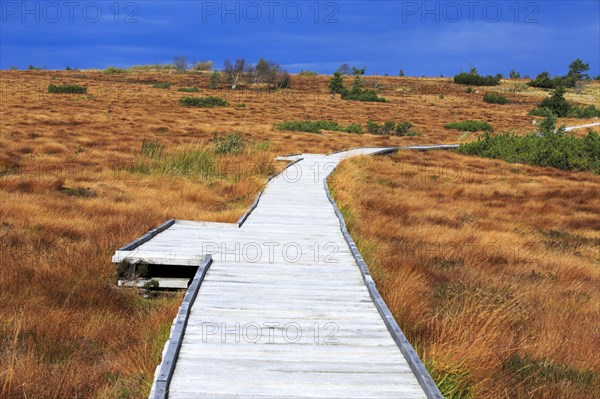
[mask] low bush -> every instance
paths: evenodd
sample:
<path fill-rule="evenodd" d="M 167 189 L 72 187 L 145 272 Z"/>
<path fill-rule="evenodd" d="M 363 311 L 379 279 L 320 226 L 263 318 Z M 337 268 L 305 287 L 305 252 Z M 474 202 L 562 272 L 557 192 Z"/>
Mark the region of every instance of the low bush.
<path fill-rule="evenodd" d="M 198 88 L 194 87 L 182 87 L 177 89 L 178 92 L 200 92 L 200 90 Z"/>
<path fill-rule="evenodd" d="M 467 73 L 466 72 L 460 73 L 454 76 L 454 83 L 467 85 L 474 86 L 495 86 L 499 84 L 501 79 L 501 75 L 491 76 L 492 75 L 486 76 L 479 75 L 476 69 L 472 69 L 471 72 Z"/>
<path fill-rule="evenodd" d="M 166 89 L 170 88 L 170 83 L 164 82 L 160 82 L 162 83 L 157 83 L 151 86 L 153 87 L 151 88 Z"/>
<path fill-rule="evenodd" d="M 308 120 L 306 121 L 292 121 L 277 123 L 274 126 L 275 129 L 280 130 L 296 131 L 320 134 L 322 130 L 336 131 L 340 132 L 355 133 L 362 134 L 362 126 L 356 124 L 352 124 L 345 127 L 336 122 L 319 120 L 320 121 L 312 121 Z"/>
<path fill-rule="evenodd" d="M 316 76 L 318 75 L 317 72 L 311 71 L 302 70 L 297 74 L 300 76 Z"/>
<path fill-rule="evenodd" d="M 553 127 L 542 133 L 535 133 L 524 136 L 519 136 L 509 133 L 494 135 L 487 133 L 475 142 L 462 144 L 457 151 L 464 154 L 476 155 L 489 158 L 501 159 L 511 163 L 521 163 L 540 166 L 547 166 L 565 170 L 591 171 L 600 174 L 600 136 L 594 132 L 590 132 L 586 137 L 581 138 L 565 133 L 563 128 L 557 131 Z"/>
<path fill-rule="evenodd" d="M 349 124 L 344 130 L 345 132 L 350 133 L 362 134 L 363 133 L 363 129 L 361 125 L 359 124 Z"/>
<path fill-rule="evenodd" d="M 374 90 L 366 89 L 356 90 L 344 91 L 341 96 L 342 99 L 347 100 L 359 101 L 368 102 L 386 102 L 386 99 L 378 96 Z"/>
<path fill-rule="evenodd" d="M 367 132 L 371 134 L 382 135 L 410 136 L 418 136 L 419 134 L 411 129 L 412 127 L 412 123 L 407 121 L 397 123 L 393 121 L 387 121 L 382 124 L 379 124 L 370 120 L 369 119 L 366 126 Z"/>
<path fill-rule="evenodd" d="M 581 106 L 571 105 L 568 116 L 569 117 L 582 119 L 580 118 L 591 118 L 600 117 L 600 109 L 596 108 L 595 105 Z"/>
<path fill-rule="evenodd" d="M 509 100 L 504 96 L 498 93 L 493 92 L 489 92 L 484 94 L 483 101 L 487 103 L 501 104 L 502 105 L 509 103 Z"/>
<path fill-rule="evenodd" d="M 539 103 L 537 108 L 532 109 L 528 114 L 535 116 L 551 116 L 577 118 L 592 118 L 600 116 L 600 110 L 593 105 L 587 106 L 580 106 L 569 103 L 564 97 L 566 90 L 560 87 L 554 91 L 553 95 L 545 99 Z"/>
<path fill-rule="evenodd" d="M 201 98 L 195 97 L 184 97 L 179 99 L 179 104 L 183 106 L 192 107 L 203 107 L 207 108 L 227 106 L 229 105 L 227 101 L 219 97 L 211 96 Z"/>
<path fill-rule="evenodd" d="M 77 85 L 56 85 L 50 84 L 48 87 L 48 92 L 51 93 L 58 93 L 79 94 L 85 94 L 87 93 L 87 89 L 88 88 Z"/>
<path fill-rule="evenodd" d="M 443 126 L 447 129 L 454 129 L 462 131 L 474 132 L 479 131 L 492 131 L 493 129 L 492 125 L 486 122 L 482 121 L 470 120 L 465 121 L 448 123 Z"/>

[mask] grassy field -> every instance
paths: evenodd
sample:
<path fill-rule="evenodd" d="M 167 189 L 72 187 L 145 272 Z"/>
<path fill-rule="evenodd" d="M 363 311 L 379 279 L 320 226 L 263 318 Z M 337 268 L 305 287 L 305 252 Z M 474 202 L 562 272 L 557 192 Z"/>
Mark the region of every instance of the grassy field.
<path fill-rule="evenodd" d="M 531 131 L 534 118 L 526 114 L 548 93 L 531 89 L 515 94 L 515 82 L 505 82 L 499 87 L 512 102 L 505 105 L 483 103 L 483 91 L 470 93 L 446 79 L 370 77 L 364 81 L 389 101 L 383 104 L 345 101 L 327 94 L 328 77 L 292 77 L 291 89 L 267 93 L 254 86 L 235 92 L 224 88 L 208 90 L 209 75 L 145 73 L 104 74 L 98 71 L 1 71 L 0 76 L 0 287 L 0 397 L 54 398 L 75 397 L 117 398 L 145 397 L 182 294 L 145 300 L 134 291 L 117 289 L 115 267 L 110 261 L 113 250 L 169 218 L 234 222 L 251 203 L 269 175 L 284 166 L 273 161 L 275 155 L 302 152 L 325 152 L 361 146 L 381 146 L 471 141 L 480 134 L 445 129 L 444 124 L 474 119 L 490 123 L 496 132 L 511 130 L 519 134 Z M 514 175 L 510 164 L 449 154 L 403 154 L 399 157 L 347 162 L 334 180 L 336 197 L 347 210 L 353 231 L 376 275 L 388 303 L 425 358 L 442 376 L 448 374 L 473 391 L 509 398 L 509 393 L 533 392 L 538 398 L 559 393 L 592 397 L 597 381 L 588 383 L 587 369 L 597 374 L 599 365 L 589 352 L 597 338 L 598 297 L 596 251 L 598 176 L 538 169 Z M 440 266 L 428 266 L 440 275 L 421 274 L 414 263 L 389 259 L 396 236 L 374 238 L 362 214 L 372 211 L 377 224 L 380 212 L 395 220 L 389 234 L 412 235 L 414 230 L 403 230 L 411 208 L 386 193 L 384 206 L 372 201 L 350 201 L 349 194 L 370 180 L 382 191 L 404 189 L 399 197 L 416 205 L 427 196 L 435 208 L 413 217 L 424 218 L 420 238 L 425 240 L 428 234 L 460 244 L 469 238 L 533 245 L 541 264 L 519 268 L 510 255 L 453 255 Z M 449 162 L 477 172 L 491 164 L 511 178 L 534 179 L 536 183 L 494 188 L 482 185 L 401 184 L 406 174 L 394 166 L 400 158 L 413 164 Z M 409 121 L 419 136 L 385 136 L 324 130 L 319 134 L 274 129 L 277 123 L 308 120 L 336 122 L 342 125 Z M 179 106 L 180 97 L 223 97 L 230 106 L 204 108 Z M 569 93 L 568 99 L 583 104 L 598 103 L 597 83 L 582 94 Z M 86 87 L 85 93 L 49 94 L 49 84 Z M 520 361 L 551 377 L 570 376 L 547 384 Z M 467 210 L 472 205 L 476 216 L 463 215 L 459 226 L 454 212 Z M 438 233 L 441 228 L 460 230 L 458 236 Z M 522 214 L 528 218 L 513 229 L 510 224 Z M 183 87 L 198 87 L 201 92 L 181 93 Z M 560 123 L 573 124 L 593 122 L 560 119 Z M 499 229 L 498 237 L 478 233 Z M 512 382 L 506 395 L 498 387 Z M 516 207 L 529 198 L 528 209 Z M 448 193 L 423 188 L 448 189 Z M 159 90 L 152 86 L 169 82 Z"/>
<path fill-rule="evenodd" d="M 600 206 L 600 175 L 510 164 L 446 152 L 419 153 L 405 151 L 389 157 L 362 158 L 345 161 L 334 174 L 330 184 L 336 200 L 345 216 L 349 229 L 373 275 L 385 301 L 447 397 L 516 398 L 597 398 L 600 392 L 600 358 L 593 349 L 600 340 Z"/>

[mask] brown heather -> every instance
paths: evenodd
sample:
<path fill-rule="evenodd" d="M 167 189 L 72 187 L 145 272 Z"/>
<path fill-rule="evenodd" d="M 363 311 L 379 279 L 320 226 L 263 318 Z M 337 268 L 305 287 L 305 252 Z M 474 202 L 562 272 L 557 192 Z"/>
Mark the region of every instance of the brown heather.
<path fill-rule="evenodd" d="M 207 90 L 194 95 L 216 95 L 226 98 L 232 106 L 210 110 L 179 107 L 177 87 L 208 87 L 208 76 L 141 73 L 110 75 L 92 71 L 40 72 L 0 71 L 0 398 L 145 398 L 182 293 L 144 299 L 132 290 L 117 289 L 115 267 L 110 260 L 115 249 L 169 218 L 232 222 L 240 216 L 263 185 L 266 177 L 283 166 L 272 161 L 274 155 L 298 152 L 325 152 L 353 147 L 458 142 L 461 134 L 442 128 L 449 121 L 476 119 L 491 122 L 498 131 L 513 129 L 518 132 L 530 131 L 533 118 L 526 113 L 546 94 L 530 90 L 515 97 L 516 103 L 500 107 L 479 101 L 445 79 L 374 78 L 386 87 L 379 93 L 390 101 L 382 104 L 346 102 L 326 94 L 327 77 L 292 77 L 292 90 L 272 94 Z M 334 179 L 336 197 L 349 214 L 350 225 L 390 307 L 425 359 L 439 370 L 455 368 L 469 371 L 468 381 L 481 396 L 572 397 L 597 397 L 599 303 L 598 290 L 598 176 L 517 167 L 525 173 L 513 174 L 511 165 L 444 153 L 402 154 L 391 158 L 363 159 L 346 163 Z M 241 133 L 250 144 L 242 154 L 215 156 L 214 161 L 219 173 L 206 175 L 135 171 L 143 140 L 156 140 L 170 155 L 190 151 L 209 151 L 213 133 Z M 322 135 L 273 131 L 273 123 L 305 119 L 335 121 L 342 124 L 410 120 L 422 137 L 385 137 L 326 132 Z M 504 367 L 513 353 L 595 373 L 593 382 L 575 383 L 572 378 L 551 382 Z M 490 185 L 482 178 L 472 183 L 448 183 L 419 178 L 419 171 L 398 171 L 399 163 L 408 166 L 442 164 L 471 171 L 485 171 L 491 164 L 502 177 Z M 437 254 L 399 257 L 398 250 L 409 244 L 420 246 L 439 243 L 449 250 Z M 49 83 L 87 86 L 87 95 L 46 93 Z M 576 97 L 582 104 L 599 101 L 589 93 Z M 171 82 L 171 89 L 151 89 L 155 82 Z M 498 251 L 482 250 L 488 243 Z M 370 181 L 377 187 L 363 190 Z M 525 181 L 511 183 L 517 176 Z"/>
<path fill-rule="evenodd" d="M 600 357 L 598 353 L 600 332 L 600 176 L 588 173 L 564 172 L 469 157 L 441 151 L 421 153 L 403 151 L 390 157 L 359 158 L 346 161 L 339 167 L 330 183 L 337 202 L 347 217 L 349 229 L 372 272 L 383 298 L 437 381 L 444 380 L 446 392 L 459 392 L 455 397 L 508 398 L 597 398 L 600 393 Z"/>

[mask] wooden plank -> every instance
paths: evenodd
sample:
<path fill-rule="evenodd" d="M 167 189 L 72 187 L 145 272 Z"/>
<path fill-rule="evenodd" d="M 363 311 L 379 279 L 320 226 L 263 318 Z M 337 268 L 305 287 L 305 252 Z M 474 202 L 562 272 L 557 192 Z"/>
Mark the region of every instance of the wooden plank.
<path fill-rule="evenodd" d="M 154 385 L 154 399 L 168 399 L 169 386 L 174 372 L 178 356 L 183 340 L 191 309 L 194 303 L 203 280 L 212 261 L 211 256 L 206 256 L 203 263 L 199 266 L 198 270 L 187 291 L 172 328 L 170 337 L 160 365 Z"/>
<path fill-rule="evenodd" d="M 188 397 L 367 397 L 440 398 L 431 379 L 382 300 L 327 188 L 327 178 L 337 164 L 347 157 L 361 155 L 379 155 L 400 149 L 394 146 L 356 149 L 331 155 L 304 154 L 277 176 L 272 178 L 237 224 L 179 221 L 160 234 L 155 234 L 131 250 L 118 250 L 112 259 L 166 265 L 197 265 L 210 249 L 213 253 L 211 270 L 202 272 L 203 285 L 198 287 L 193 300 L 181 308 L 152 389 L 152 396 Z M 297 245 L 303 253 L 296 262 L 276 251 L 272 256 L 262 252 L 254 262 L 240 257 L 236 248 L 266 242 Z M 325 243 L 337 245 L 336 263 L 327 263 L 307 250 L 316 243 L 321 251 Z M 239 332 L 251 326 L 264 340 L 253 340 Z M 335 334 L 324 341 L 325 325 L 335 326 Z M 292 340 L 287 334 L 291 325 L 301 333 Z M 415 151 L 442 147 L 412 146 Z M 215 242 L 219 248 L 207 248 Z M 318 335 L 309 335 L 316 328 Z"/>

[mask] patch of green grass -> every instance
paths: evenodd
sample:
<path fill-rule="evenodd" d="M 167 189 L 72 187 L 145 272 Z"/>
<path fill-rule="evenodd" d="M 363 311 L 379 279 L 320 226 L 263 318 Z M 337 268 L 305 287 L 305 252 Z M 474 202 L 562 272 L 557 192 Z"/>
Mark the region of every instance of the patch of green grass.
<path fill-rule="evenodd" d="M 320 134 L 322 130 L 337 131 L 351 133 L 362 133 L 362 126 L 356 124 L 352 124 L 345 127 L 336 122 L 319 120 L 317 121 L 312 121 L 309 120 L 305 121 L 292 121 L 277 123 L 273 127 L 278 130 L 296 131 Z"/>
<path fill-rule="evenodd" d="M 473 397 L 473 387 L 470 381 L 470 373 L 461 365 L 447 365 L 440 362 L 426 361 L 425 365 L 443 396 L 447 399 L 469 399 Z"/>
<path fill-rule="evenodd" d="M 152 88 L 163 89 L 167 89 L 171 87 L 170 83 L 164 82 L 160 82 L 162 83 L 157 83 L 152 85 Z"/>
<path fill-rule="evenodd" d="M 189 177 L 200 176 L 208 178 L 217 174 L 213 152 L 203 147 L 191 148 L 186 148 L 169 154 L 165 149 L 163 145 L 154 140 L 143 140 L 140 154 L 131 168 L 132 172 L 150 175 L 155 174 L 176 175 Z"/>
<path fill-rule="evenodd" d="M 87 89 L 88 88 L 77 85 L 58 85 L 50 84 L 48 87 L 48 91 L 49 93 L 72 94 L 85 94 L 87 93 Z"/>
<path fill-rule="evenodd" d="M 164 145 L 160 144 L 156 139 L 152 140 L 143 139 L 141 148 L 141 152 L 144 157 L 150 158 L 159 159 L 163 156 L 165 148 Z"/>
<path fill-rule="evenodd" d="M 487 103 L 492 103 L 497 104 L 504 105 L 509 103 L 509 100 L 504 96 L 498 93 L 493 92 L 489 92 L 484 94 L 483 101 Z"/>
<path fill-rule="evenodd" d="M 591 370 L 579 370 L 571 366 L 549 361 L 545 359 L 536 359 L 532 358 L 527 355 L 523 356 L 514 353 L 508 360 L 504 367 L 505 370 L 513 374 L 522 380 L 526 380 L 530 383 L 534 382 L 537 385 L 543 385 L 549 383 L 556 383 L 567 382 L 580 386 L 589 387 L 598 382 L 598 375 Z"/>
<path fill-rule="evenodd" d="M 217 154 L 223 155 L 224 154 L 238 154 L 242 152 L 246 145 L 244 138 L 238 133 L 231 133 L 221 137 L 215 133 L 213 139 L 212 146 L 213 144 L 213 151 Z"/>
<path fill-rule="evenodd" d="M 456 130 L 473 132 L 480 131 L 492 131 L 493 129 L 492 125 L 486 122 L 482 121 L 470 120 L 465 121 L 448 123 L 443 126 L 447 129 L 456 129 Z"/>
<path fill-rule="evenodd" d="M 178 92 L 200 92 L 200 89 L 199 89 L 195 87 L 182 87 L 177 89 Z"/>
<path fill-rule="evenodd" d="M 179 99 L 179 104 L 183 106 L 192 107 L 202 107 L 207 108 L 228 106 L 229 105 L 227 101 L 219 97 L 211 96 L 201 98 L 195 97 L 184 97 Z"/>
<path fill-rule="evenodd" d="M 246 107 L 245 103 L 239 103 L 234 106 L 237 108 L 244 108 Z"/>
<path fill-rule="evenodd" d="M 269 151 L 271 148 L 271 144 L 270 140 L 262 140 L 262 141 L 255 144 L 255 146 L 256 150 L 264 152 Z"/>

